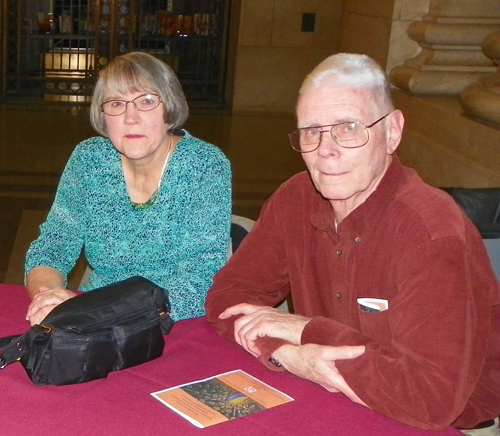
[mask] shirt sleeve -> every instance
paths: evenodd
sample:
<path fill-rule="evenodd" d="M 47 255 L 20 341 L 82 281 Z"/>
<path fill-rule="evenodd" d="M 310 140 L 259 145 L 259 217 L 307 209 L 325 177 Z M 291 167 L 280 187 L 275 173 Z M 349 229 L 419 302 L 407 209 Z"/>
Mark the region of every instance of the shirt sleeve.
<path fill-rule="evenodd" d="M 85 214 L 85 201 L 83 196 L 85 191 L 83 185 L 84 175 L 84 161 L 81 148 L 77 147 L 70 157 L 61 177 L 57 190 L 54 202 L 48 214 L 46 221 L 40 227 L 40 237 L 30 245 L 27 253 L 25 267 L 25 277 L 32 268 L 39 266 L 48 266 L 59 270 L 65 279 L 74 266 L 80 255 L 83 245 L 83 234 L 82 227 Z"/>
<path fill-rule="evenodd" d="M 213 276 L 227 261 L 229 245 L 229 237 L 231 217 L 231 172 L 230 165 L 227 159 L 218 149 L 206 155 L 203 167 L 188 168 L 186 174 L 180 175 L 189 181 L 189 189 L 184 190 L 181 231 L 177 234 L 177 241 L 173 247 L 169 247 L 169 264 L 175 267 L 167 277 L 165 286 L 168 291 L 173 308 L 173 318 L 181 319 L 205 315 L 204 304 L 207 291 L 212 284 Z"/>
<path fill-rule="evenodd" d="M 448 237 L 430 241 L 425 245 L 408 246 L 395 263 L 398 287 L 397 296 L 391 300 L 389 309 L 378 313 L 359 312 L 361 327 L 357 329 L 324 317 L 317 317 L 310 321 L 303 332 L 302 342 L 333 346 L 352 345 L 366 345 L 366 352 L 357 359 L 336 362 L 337 367 L 349 386 L 366 404 L 378 412 L 397 420 L 417 427 L 440 431 L 453 423 L 464 410 L 478 382 L 488 348 L 488 339 L 491 327 L 489 293 L 497 284 L 492 278 L 492 272 L 478 237 L 465 242 L 457 237 Z"/>
<path fill-rule="evenodd" d="M 261 215 L 251 231 L 242 242 L 239 249 L 233 254 L 224 268 L 216 274 L 213 285 L 207 295 L 206 310 L 208 321 L 214 325 L 220 335 L 230 340 L 234 340 L 234 321 L 239 317 L 235 316 L 224 320 L 219 319 L 219 315 L 226 309 L 240 303 L 247 303 L 262 306 L 274 306 L 284 300 L 290 290 L 287 269 L 284 234 L 282 227 L 279 223 L 279 190 L 267 201 L 262 210 Z M 257 344 L 262 352 L 261 359 L 269 368 L 276 369 L 268 360 L 274 351 L 287 342 L 273 338 L 264 337 L 259 339 Z"/>

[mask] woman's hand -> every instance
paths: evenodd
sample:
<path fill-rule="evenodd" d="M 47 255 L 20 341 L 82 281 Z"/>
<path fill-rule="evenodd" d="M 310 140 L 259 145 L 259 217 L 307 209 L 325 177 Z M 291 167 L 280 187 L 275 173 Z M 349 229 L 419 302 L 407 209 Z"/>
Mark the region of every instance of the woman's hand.
<path fill-rule="evenodd" d="M 77 295 L 72 291 L 61 288 L 49 288 L 42 285 L 39 289 L 39 293 L 34 296 L 32 301 L 28 308 L 26 318 L 30 323 L 31 325 L 40 324 L 45 317 L 59 304 Z"/>

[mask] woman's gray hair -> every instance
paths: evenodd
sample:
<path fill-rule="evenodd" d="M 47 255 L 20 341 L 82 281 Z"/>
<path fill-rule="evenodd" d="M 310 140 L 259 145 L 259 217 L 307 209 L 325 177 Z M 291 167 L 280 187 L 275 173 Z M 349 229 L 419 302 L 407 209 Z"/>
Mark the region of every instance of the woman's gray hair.
<path fill-rule="evenodd" d="M 388 110 L 394 110 L 390 85 L 387 76 L 378 63 L 368 56 L 361 54 L 339 53 L 327 58 L 323 61 L 304 79 L 298 95 L 310 89 L 319 87 L 325 79 L 332 78 L 336 84 L 344 85 L 348 87 L 366 89 L 372 92 L 376 99 L 376 104 L 382 104 L 386 105 Z"/>
<path fill-rule="evenodd" d="M 148 92 L 160 95 L 165 115 L 165 122 L 169 124 L 169 133 L 182 127 L 189 115 L 189 111 L 185 96 L 178 79 L 170 66 L 149 54 L 141 52 L 133 52 L 116 57 L 109 64 L 100 74 L 94 89 L 90 110 L 90 121 L 93 128 L 100 134 L 108 137 L 104 114 L 101 107 L 106 95 L 123 95 L 133 92 Z"/>

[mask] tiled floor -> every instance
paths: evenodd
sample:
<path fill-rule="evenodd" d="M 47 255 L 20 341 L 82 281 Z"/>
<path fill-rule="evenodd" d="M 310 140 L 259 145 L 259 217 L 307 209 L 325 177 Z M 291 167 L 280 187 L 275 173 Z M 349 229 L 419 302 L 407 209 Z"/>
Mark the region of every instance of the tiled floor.
<path fill-rule="evenodd" d="M 59 176 L 74 146 L 80 141 L 96 134 L 88 122 L 88 107 L 69 107 L 62 105 L 42 105 L 13 104 L 0 106 L 0 282 L 22 283 L 24 256 L 27 246 L 38 234 L 38 226 L 44 219 L 52 201 Z M 243 113 L 233 114 L 216 111 L 193 110 L 185 128 L 194 135 L 219 146 L 229 158 L 233 167 L 233 213 L 256 219 L 263 203 L 281 183 L 295 173 L 304 169 L 304 165 L 299 155 L 289 147 L 286 133 L 294 129 L 295 121 L 293 115 Z M 81 272 L 76 271 L 75 278 Z"/>

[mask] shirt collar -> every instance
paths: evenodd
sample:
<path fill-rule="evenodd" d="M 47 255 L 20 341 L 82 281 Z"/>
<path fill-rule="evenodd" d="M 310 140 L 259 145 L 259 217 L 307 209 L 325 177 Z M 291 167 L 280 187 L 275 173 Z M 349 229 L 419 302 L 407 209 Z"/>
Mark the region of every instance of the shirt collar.
<path fill-rule="evenodd" d="M 355 236 L 361 235 L 371 228 L 377 225 L 385 211 L 394 200 L 398 191 L 406 181 L 408 176 L 405 172 L 405 168 L 397 156 L 393 155 L 392 161 L 376 189 L 367 199 L 364 203 L 359 206 L 348 215 L 338 226 L 338 232 L 346 232 Z M 332 236 L 337 234 L 334 222 L 334 213 L 329 201 L 321 197 L 321 201 L 317 205 L 311 217 L 311 224 L 318 230 L 329 233 Z"/>

